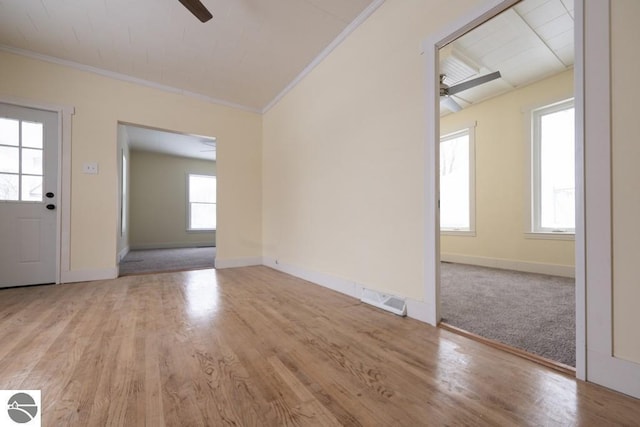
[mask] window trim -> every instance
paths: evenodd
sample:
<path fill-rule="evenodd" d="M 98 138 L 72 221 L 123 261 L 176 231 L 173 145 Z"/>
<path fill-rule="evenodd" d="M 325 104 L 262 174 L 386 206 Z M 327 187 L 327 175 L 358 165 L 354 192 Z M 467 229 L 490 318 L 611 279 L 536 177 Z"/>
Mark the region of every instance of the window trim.
<path fill-rule="evenodd" d="M 191 207 L 192 203 L 190 199 L 190 178 L 194 176 L 212 178 L 216 181 L 216 191 L 217 189 L 217 175 L 211 175 L 199 173 L 186 173 L 186 201 L 187 205 L 186 214 L 186 231 L 190 233 L 213 232 L 217 230 L 217 217 L 216 220 L 216 227 L 212 228 L 191 228 Z M 215 205 L 217 212 L 217 195 L 216 197 L 216 202 L 212 203 L 194 202 L 193 203 L 207 204 L 211 204 Z"/>
<path fill-rule="evenodd" d="M 441 235 L 458 236 L 463 236 L 476 237 L 476 142 L 475 129 L 478 123 L 474 121 L 473 122 L 457 127 L 453 131 L 445 133 L 440 136 L 439 144 L 448 139 L 452 139 L 464 133 L 468 133 L 469 155 L 469 229 L 464 229 L 450 228 L 439 226 Z M 440 196 L 437 198 L 440 200 Z"/>
<path fill-rule="evenodd" d="M 575 235 L 575 224 L 573 229 L 557 229 L 543 228 L 539 226 L 541 213 L 540 210 L 540 184 L 539 175 L 540 149 L 538 141 L 540 133 L 540 121 L 536 120 L 543 115 L 552 113 L 575 107 L 575 101 L 574 97 L 570 97 L 534 106 L 525 110 L 527 118 L 527 137 L 526 176 L 525 182 L 527 186 L 525 193 L 526 199 L 526 211 L 529 217 L 524 232 L 526 238 L 531 239 L 566 240 L 573 240 Z"/>

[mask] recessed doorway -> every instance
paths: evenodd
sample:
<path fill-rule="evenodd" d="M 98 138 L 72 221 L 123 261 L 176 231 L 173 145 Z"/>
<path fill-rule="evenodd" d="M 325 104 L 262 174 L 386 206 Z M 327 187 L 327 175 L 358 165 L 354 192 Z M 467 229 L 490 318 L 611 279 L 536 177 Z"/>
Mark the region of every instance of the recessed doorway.
<path fill-rule="evenodd" d="M 118 259 L 120 275 L 139 274 L 143 273 L 214 268 L 216 251 L 217 209 L 216 137 L 188 135 L 136 125 L 120 123 L 118 127 L 120 182 L 118 241 Z"/>
<path fill-rule="evenodd" d="M 575 246 L 575 183 L 561 183 L 563 176 L 575 177 L 575 137 L 570 135 L 571 148 L 566 165 L 543 168 L 543 179 L 535 181 L 541 159 L 548 159 L 549 143 L 542 153 L 535 145 L 535 118 L 564 111 L 573 97 L 573 2 L 562 0 L 543 2 L 525 0 L 521 2 L 504 2 L 504 11 L 492 11 L 474 26 L 441 44 L 436 54 L 440 72 L 435 76 L 440 84 L 439 145 L 436 150 L 439 167 L 438 187 L 440 203 L 436 268 L 439 281 L 439 317 L 455 327 L 537 355 L 575 367 Z M 546 228 L 539 224 L 549 225 L 549 205 L 558 222 Z M 571 114 L 568 127 L 573 131 L 575 120 Z M 561 220 L 570 217 L 572 224 Z"/>

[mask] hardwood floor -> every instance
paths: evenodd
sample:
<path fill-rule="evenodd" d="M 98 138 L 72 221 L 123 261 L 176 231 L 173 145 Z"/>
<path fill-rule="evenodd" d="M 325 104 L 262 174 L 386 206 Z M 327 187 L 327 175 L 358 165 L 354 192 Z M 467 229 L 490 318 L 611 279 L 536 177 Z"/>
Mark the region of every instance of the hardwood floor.
<path fill-rule="evenodd" d="M 264 267 L 212 270 L 125 277 L 109 281 L 0 290 L 0 389 L 42 389 L 44 426 L 168 425 L 173 426 L 270 425 L 274 426 L 339 425 L 385 426 L 476 425 L 639 425 L 640 401 L 563 375 L 523 359 L 411 319 L 401 318 L 362 304 L 353 299 Z"/>

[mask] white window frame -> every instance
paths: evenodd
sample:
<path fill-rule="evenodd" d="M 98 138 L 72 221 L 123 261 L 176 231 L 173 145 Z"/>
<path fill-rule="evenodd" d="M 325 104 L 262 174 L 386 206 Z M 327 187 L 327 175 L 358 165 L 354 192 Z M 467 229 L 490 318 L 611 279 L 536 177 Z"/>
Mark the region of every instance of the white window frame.
<path fill-rule="evenodd" d="M 476 122 L 461 127 L 454 131 L 441 135 L 440 139 L 440 143 L 449 139 L 455 138 L 463 134 L 468 134 L 469 154 L 469 229 L 459 228 L 452 228 L 440 227 L 440 235 L 467 236 L 473 237 L 476 236 L 476 181 L 475 177 L 476 173 L 475 156 L 475 132 Z"/>
<path fill-rule="evenodd" d="M 216 231 L 217 227 L 217 218 L 216 221 L 216 227 L 212 228 L 193 228 L 191 225 L 191 207 L 192 203 L 190 199 L 190 180 L 192 176 L 199 177 L 205 177 L 214 179 L 217 187 L 217 176 L 213 175 L 202 174 L 192 173 L 187 173 L 186 185 L 187 187 L 186 195 L 187 209 L 187 216 L 186 220 L 187 224 L 187 232 L 207 232 Z M 216 198 L 216 202 L 212 203 L 207 203 L 215 205 L 217 210 L 217 196 Z M 201 202 L 192 202 L 195 203 L 203 203 Z"/>
<path fill-rule="evenodd" d="M 574 98 L 568 98 L 554 102 L 546 103 L 527 110 L 528 136 L 527 176 L 527 211 L 530 215 L 525 233 L 526 238 L 537 239 L 562 240 L 574 240 L 575 236 L 575 227 L 572 229 L 556 229 L 544 228 L 540 226 L 540 173 L 539 169 L 540 161 L 540 117 L 547 114 L 564 110 L 570 108 L 575 108 L 575 103 Z"/>

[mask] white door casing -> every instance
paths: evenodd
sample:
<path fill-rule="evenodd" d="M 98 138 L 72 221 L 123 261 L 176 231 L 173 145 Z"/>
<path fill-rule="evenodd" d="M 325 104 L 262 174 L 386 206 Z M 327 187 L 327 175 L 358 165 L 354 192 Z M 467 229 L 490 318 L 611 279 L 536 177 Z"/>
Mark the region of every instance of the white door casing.
<path fill-rule="evenodd" d="M 585 295 L 586 313 L 586 379 L 640 399 L 640 364 L 618 358 L 614 353 L 614 316 L 613 293 L 614 285 L 613 262 L 614 258 L 612 153 L 613 143 L 612 109 L 611 16 L 611 0 L 590 1 L 582 0 L 582 8 L 575 8 L 582 13 L 576 17 L 584 21 L 582 51 L 584 96 L 590 102 L 584 102 L 584 120 L 581 129 L 584 133 L 584 167 L 586 184 L 584 188 L 585 210 L 584 276 L 586 283 Z"/>
<path fill-rule="evenodd" d="M 425 98 L 426 102 L 425 193 L 426 197 L 425 204 L 425 302 L 428 322 L 436 326 L 440 320 L 440 277 L 439 266 L 440 262 L 439 201 L 439 143 L 440 139 L 439 118 L 439 75 L 438 52 L 440 48 L 519 2 L 521 0 L 487 0 L 482 5 L 424 41 L 422 48 L 426 63 L 425 74 L 426 81 Z M 588 230 L 584 228 L 584 200 L 582 193 L 585 179 L 583 125 L 583 102 L 586 89 L 583 84 L 583 45 L 584 23 L 582 19 L 585 0 L 576 0 L 575 38 L 576 62 L 574 68 L 575 81 L 576 135 L 576 233 L 575 237 L 576 261 L 576 377 L 582 379 L 586 379 L 586 320 L 585 235 Z"/>
<path fill-rule="evenodd" d="M 58 219 L 59 181 L 58 177 L 59 129 L 58 113 L 54 112 L 16 106 L 8 104 L 0 104 L 0 117 L 8 128 L 5 140 L 1 141 L 2 159 L 0 165 L 3 183 L 0 194 L 0 287 L 53 283 L 58 282 Z"/>
<path fill-rule="evenodd" d="M 575 0 L 575 56 L 574 75 L 576 122 L 576 319 L 576 377 L 612 388 L 640 399 L 640 365 L 615 357 L 613 353 L 613 309 L 612 305 L 613 285 L 612 262 L 612 180 L 611 157 L 612 144 L 611 111 L 611 27 L 610 16 L 611 0 L 590 1 Z M 423 46 L 426 62 L 426 197 L 425 232 L 426 236 L 425 283 L 425 297 L 429 322 L 435 325 L 439 320 L 439 239 L 437 202 L 438 198 L 438 153 L 439 129 L 438 90 L 438 48 L 514 4 L 518 0 L 488 0 L 484 5 L 424 42 Z"/>

